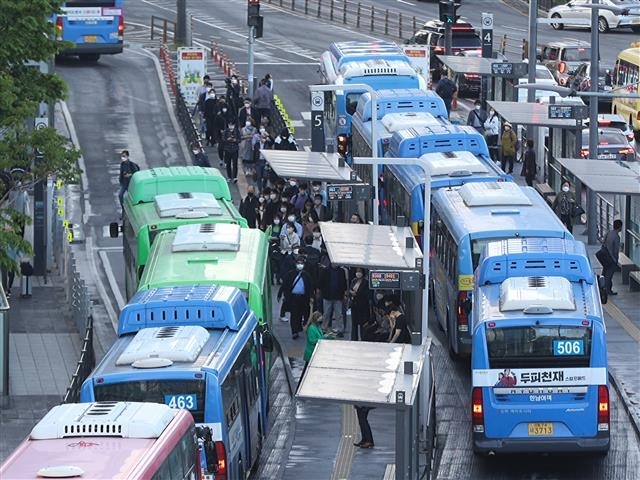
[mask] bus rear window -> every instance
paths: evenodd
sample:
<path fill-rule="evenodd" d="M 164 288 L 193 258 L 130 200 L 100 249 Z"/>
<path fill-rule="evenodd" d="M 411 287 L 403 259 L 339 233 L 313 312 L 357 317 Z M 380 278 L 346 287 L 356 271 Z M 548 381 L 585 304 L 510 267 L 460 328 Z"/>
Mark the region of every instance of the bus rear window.
<path fill-rule="evenodd" d="M 153 381 L 142 380 L 144 381 L 127 382 L 108 384 L 95 384 L 95 401 L 116 401 L 151 402 L 169 405 L 173 408 L 184 408 L 190 411 L 196 423 L 204 423 L 205 391 L 205 382 L 201 380 L 175 380 Z"/>
<path fill-rule="evenodd" d="M 493 328 L 487 328 L 485 333 L 489 358 L 490 368 L 521 367 L 539 368 L 551 366 L 576 367 L 590 367 L 590 361 L 592 330 L 588 327 L 558 326 L 537 326 Z"/>

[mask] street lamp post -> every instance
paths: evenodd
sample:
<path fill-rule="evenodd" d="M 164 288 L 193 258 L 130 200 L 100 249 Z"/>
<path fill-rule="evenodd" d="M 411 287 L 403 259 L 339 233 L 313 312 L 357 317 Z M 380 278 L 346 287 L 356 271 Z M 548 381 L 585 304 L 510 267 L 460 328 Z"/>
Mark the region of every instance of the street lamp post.
<path fill-rule="evenodd" d="M 371 124 L 371 142 L 373 153 L 377 154 L 378 141 L 377 130 L 376 126 L 377 122 L 377 113 L 378 109 L 377 102 L 377 91 L 367 84 L 356 84 L 340 85 L 330 84 L 328 85 L 313 85 L 309 86 L 310 92 L 343 91 L 354 91 L 363 90 L 368 92 L 371 96 L 372 121 Z M 378 161 L 372 164 L 371 182 L 374 190 L 373 224 L 379 224 L 379 199 L 378 176 Z"/>

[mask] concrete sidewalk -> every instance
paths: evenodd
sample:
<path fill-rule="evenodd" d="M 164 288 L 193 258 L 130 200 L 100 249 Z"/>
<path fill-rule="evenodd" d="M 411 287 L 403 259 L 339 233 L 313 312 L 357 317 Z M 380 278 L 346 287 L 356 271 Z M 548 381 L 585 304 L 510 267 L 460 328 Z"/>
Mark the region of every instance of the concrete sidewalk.
<path fill-rule="evenodd" d="M 4 460 L 29 433 L 31 429 L 51 407 L 61 403 L 80 355 L 82 341 L 65 303 L 64 279 L 58 273 L 52 273 L 45 281 L 44 277 L 32 277 L 33 284 L 32 297 L 20 297 L 20 279 L 16 278 L 9 304 L 9 396 L 0 397 L 0 459 Z"/>

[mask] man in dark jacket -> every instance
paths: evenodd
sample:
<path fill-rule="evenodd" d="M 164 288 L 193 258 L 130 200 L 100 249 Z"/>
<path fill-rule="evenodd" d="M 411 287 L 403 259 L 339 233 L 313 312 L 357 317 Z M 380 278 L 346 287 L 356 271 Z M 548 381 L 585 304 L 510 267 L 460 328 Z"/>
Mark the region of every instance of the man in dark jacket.
<path fill-rule="evenodd" d="M 233 183 L 237 183 L 238 156 L 239 150 L 239 146 L 241 139 L 241 135 L 236 125 L 235 120 L 230 119 L 227 127 L 224 131 L 222 137 L 224 157 L 228 179 L 229 181 L 233 181 Z"/>
<path fill-rule="evenodd" d="M 129 150 L 123 150 L 121 153 L 121 161 L 119 173 L 119 183 L 120 187 L 118 195 L 119 200 L 121 208 L 123 204 L 123 198 L 124 194 L 128 189 L 131 178 L 134 173 L 140 170 L 139 166 L 134 162 L 130 160 Z"/>
<path fill-rule="evenodd" d="M 344 327 L 344 320 L 342 316 L 343 304 L 346 298 L 347 287 L 346 272 L 341 266 L 330 264 L 326 268 L 322 268 L 319 273 L 319 282 L 318 287 L 323 303 L 323 309 L 327 327 L 331 328 L 334 316 L 336 323 L 336 328 Z"/>
<path fill-rule="evenodd" d="M 245 198 L 241 201 L 239 208 L 239 212 L 247 221 L 249 228 L 256 228 L 257 224 L 257 210 L 259 206 L 259 202 L 255 194 L 255 187 L 251 185 L 247 187 L 247 194 Z"/>
<path fill-rule="evenodd" d="M 291 313 L 290 326 L 293 339 L 298 339 L 304 323 L 305 325 L 310 315 L 310 300 L 315 288 L 313 281 L 309 273 L 304 270 L 305 264 L 305 260 L 303 256 L 297 256 L 295 268 L 285 273 L 282 284 L 278 292 L 277 298 L 280 301 L 284 295 L 286 305 Z"/>
<path fill-rule="evenodd" d="M 297 145 L 293 137 L 285 126 L 281 131 L 274 141 L 274 146 L 272 147 L 276 150 L 286 150 L 297 151 Z"/>

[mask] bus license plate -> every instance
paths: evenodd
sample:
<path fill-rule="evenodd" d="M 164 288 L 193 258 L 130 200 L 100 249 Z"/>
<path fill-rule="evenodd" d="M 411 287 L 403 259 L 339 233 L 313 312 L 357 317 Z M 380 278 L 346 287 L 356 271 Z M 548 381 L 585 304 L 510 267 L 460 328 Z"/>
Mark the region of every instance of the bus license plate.
<path fill-rule="evenodd" d="M 548 436 L 553 435 L 553 423 L 528 423 L 528 436 Z"/>
<path fill-rule="evenodd" d="M 84 41 L 88 43 L 95 43 L 99 40 L 98 39 L 96 35 L 88 35 L 84 36 Z"/>

